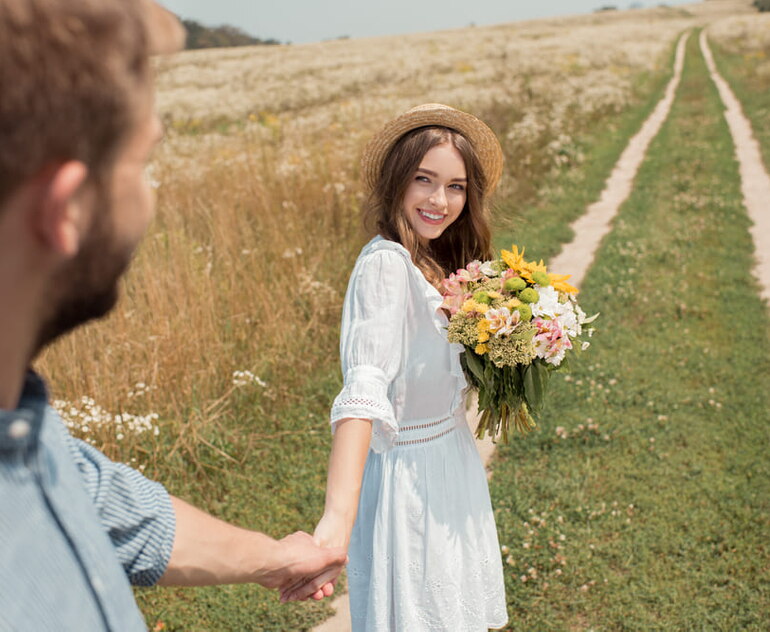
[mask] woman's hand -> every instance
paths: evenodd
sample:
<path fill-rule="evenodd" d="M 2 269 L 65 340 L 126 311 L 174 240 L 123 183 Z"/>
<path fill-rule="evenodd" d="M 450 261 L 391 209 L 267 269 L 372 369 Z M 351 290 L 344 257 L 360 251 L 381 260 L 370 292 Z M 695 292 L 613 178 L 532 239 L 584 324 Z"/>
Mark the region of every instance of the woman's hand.
<path fill-rule="evenodd" d="M 325 512 L 315 529 L 313 536 L 316 543 L 323 547 L 342 548 L 346 551 L 348 547 L 352 528 L 352 523 L 344 518 L 332 512 Z"/>

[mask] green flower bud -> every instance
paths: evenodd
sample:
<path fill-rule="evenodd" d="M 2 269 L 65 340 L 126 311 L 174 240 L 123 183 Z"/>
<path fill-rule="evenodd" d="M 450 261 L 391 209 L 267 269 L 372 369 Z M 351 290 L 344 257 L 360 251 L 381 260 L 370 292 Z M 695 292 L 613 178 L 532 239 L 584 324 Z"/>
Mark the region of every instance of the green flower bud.
<path fill-rule="evenodd" d="M 517 292 L 522 290 L 526 288 L 526 282 L 523 278 L 519 277 L 513 277 L 506 280 L 503 287 L 505 291 L 512 292 Z"/>
<path fill-rule="evenodd" d="M 526 304 L 523 304 L 516 307 L 513 311 L 518 311 L 520 316 L 521 321 L 526 322 L 531 321 L 532 317 L 532 310 L 530 306 Z"/>
<path fill-rule="evenodd" d="M 483 291 L 478 291 L 473 294 L 473 298 L 476 302 L 486 304 L 488 305 L 492 303 L 492 299 L 487 292 L 482 290 Z"/>
<path fill-rule="evenodd" d="M 524 303 L 536 303 L 539 299 L 539 295 L 537 291 L 532 288 L 527 288 L 522 290 L 519 294 L 518 298 Z"/>
<path fill-rule="evenodd" d="M 550 279 L 547 273 L 541 271 L 537 271 L 532 273 L 532 278 L 535 283 L 543 287 L 546 287 L 550 285 Z"/>

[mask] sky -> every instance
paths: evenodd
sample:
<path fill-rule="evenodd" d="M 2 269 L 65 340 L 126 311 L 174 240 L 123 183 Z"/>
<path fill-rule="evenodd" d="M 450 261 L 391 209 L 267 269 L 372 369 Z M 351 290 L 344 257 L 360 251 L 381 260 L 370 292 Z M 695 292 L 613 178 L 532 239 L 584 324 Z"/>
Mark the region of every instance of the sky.
<path fill-rule="evenodd" d="M 661 0 L 402 0 L 373 1 L 369 0 L 195 0 L 159 0 L 163 5 L 183 18 L 191 19 L 209 26 L 228 24 L 239 27 L 254 36 L 265 39 L 273 38 L 282 42 L 305 43 L 347 36 L 356 38 L 383 35 L 394 35 L 465 27 L 473 23 L 480 26 L 536 18 L 589 13 L 602 6 L 611 5 L 625 10 L 632 6 L 656 6 Z M 683 4 L 689 0 L 666 0 L 668 5 Z"/>

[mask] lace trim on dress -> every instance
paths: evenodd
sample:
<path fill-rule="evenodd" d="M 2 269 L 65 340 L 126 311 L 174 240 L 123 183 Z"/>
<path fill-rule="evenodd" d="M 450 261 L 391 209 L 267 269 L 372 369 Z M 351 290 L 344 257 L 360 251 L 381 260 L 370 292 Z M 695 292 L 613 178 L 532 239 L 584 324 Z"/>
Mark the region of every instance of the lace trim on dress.
<path fill-rule="evenodd" d="M 388 384 L 384 373 L 380 368 L 369 366 L 359 366 L 348 369 L 345 379 L 345 386 L 335 400 L 331 410 L 331 419 L 332 429 L 340 420 L 352 418 L 367 419 L 372 420 L 372 435 L 370 446 L 375 452 L 383 452 L 393 445 L 398 435 L 398 428 L 391 403 L 387 397 Z"/>

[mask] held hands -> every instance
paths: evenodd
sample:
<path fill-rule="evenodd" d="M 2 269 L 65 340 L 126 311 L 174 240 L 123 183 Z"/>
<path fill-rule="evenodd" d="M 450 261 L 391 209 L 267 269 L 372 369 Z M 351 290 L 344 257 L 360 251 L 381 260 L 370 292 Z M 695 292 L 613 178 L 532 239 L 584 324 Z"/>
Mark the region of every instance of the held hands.
<path fill-rule="evenodd" d="M 349 544 L 350 528 L 345 520 L 332 514 L 326 513 L 319 522 L 314 533 L 313 540 L 319 547 L 329 547 L 329 550 L 336 551 L 340 550 L 346 552 Z M 338 578 L 339 572 L 333 576 L 313 578 L 313 581 L 297 581 L 287 589 L 281 589 L 281 601 L 303 600 L 309 597 L 318 600 L 332 595 Z M 326 579 L 324 583 L 319 583 L 319 579 Z"/>
<path fill-rule="evenodd" d="M 332 594 L 334 584 L 347 560 L 346 547 L 323 548 L 308 533 L 296 532 L 278 541 L 277 557 L 276 562 L 265 574 L 259 583 L 268 588 L 277 588 L 281 593 L 281 601 L 304 600 L 311 597 L 317 600 Z"/>

